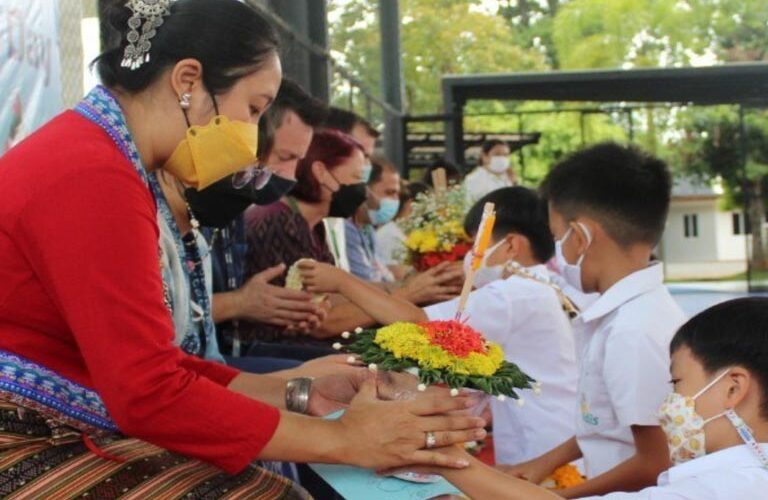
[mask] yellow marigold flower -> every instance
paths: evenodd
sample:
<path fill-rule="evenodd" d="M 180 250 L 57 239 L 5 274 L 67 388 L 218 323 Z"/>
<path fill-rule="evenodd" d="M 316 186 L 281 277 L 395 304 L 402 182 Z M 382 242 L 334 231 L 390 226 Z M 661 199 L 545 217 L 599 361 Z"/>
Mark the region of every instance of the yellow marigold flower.
<path fill-rule="evenodd" d="M 477 376 L 492 376 L 502 365 L 504 358 L 502 349 L 496 343 L 489 343 L 487 353 L 483 354 L 474 352 L 463 358 L 458 357 L 445 350 L 440 346 L 432 344 L 425 330 L 419 324 L 398 322 L 378 330 L 374 342 L 383 349 L 390 351 L 397 358 L 407 358 L 415 360 L 421 368 L 430 369 L 447 369 L 457 374 Z"/>
<path fill-rule="evenodd" d="M 424 235 L 420 243 L 419 247 L 419 251 L 423 253 L 432 252 L 437 251 L 439 243 L 437 236 L 434 232 L 430 231 Z"/>
<path fill-rule="evenodd" d="M 456 373 L 471 375 L 491 376 L 497 371 L 500 366 L 500 364 L 487 355 L 476 353 L 470 353 L 468 357 L 464 358 L 457 358 L 457 361 L 455 365 Z"/>
<path fill-rule="evenodd" d="M 413 323 L 398 322 L 378 330 L 374 341 L 383 349 L 390 351 L 398 358 L 408 357 L 409 358 L 417 359 L 423 347 L 429 346 L 429 340 L 425 334 L 424 329 Z"/>
<path fill-rule="evenodd" d="M 406 240 L 406 247 L 411 250 L 418 251 L 420 247 L 422 241 L 424 237 L 424 233 L 421 229 L 416 229 L 409 234 Z"/>

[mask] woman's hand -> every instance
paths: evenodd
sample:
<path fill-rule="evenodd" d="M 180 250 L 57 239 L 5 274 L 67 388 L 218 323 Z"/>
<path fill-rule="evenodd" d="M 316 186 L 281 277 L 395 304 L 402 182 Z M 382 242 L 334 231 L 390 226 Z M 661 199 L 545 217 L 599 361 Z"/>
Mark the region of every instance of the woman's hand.
<path fill-rule="evenodd" d="M 456 297 L 461 291 L 463 279 L 463 271 L 461 263 L 444 262 L 409 279 L 400 289 L 396 290 L 395 294 L 415 304 L 429 304 L 449 300 Z"/>
<path fill-rule="evenodd" d="M 314 416 L 324 416 L 349 407 L 350 403 L 357 394 L 363 383 L 369 376 L 367 369 L 358 367 L 347 373 L 322 376 L 313 380 L 309 401 L 308 414 Z"/>
<path fill-rule="evenodd" d="M 355 356 L 345 355 L 331 355 L 308 362 L 295 369 L 287 371 L 288 376 L 283 378 L 290 378 L 302 376 L 317 376 L 310 373 L 314 371 L 325 371 L 326 373 L 313 381 L 308 410 L 309 414 L 315 416 L 324 416 L 339 410 L 347 408 L 366 380 L 373 376 L 370 371 L 359 362 Z M 418 379 L 411 374 L 388 372 L 381 372 L 375 376 L 378 398 L 384 400 L 414 400 L 419 393 L 417 389 Z M 449 391 L 436 389 L 431 394 L 443 397 L 449 397 Z M 349 364 L 349 358 L 357 360 Z"/>
<path fill-rule="evenodd" d="M 324 318 L 325 312 L 322 307 L 312 302 L 312 295 L 304 292 L 271 285 L 269 282 L 283 274 L 286 266 L 282 264 L 265 270 L 249 279 L 237 292 L 238 318 L 283 326 L 296 325 L 296 329 L 302 330 L 321 323 Z"/>
<path fill-rule="evenodd" d="M 322 377 L 329 375 L 336 375 L 357 374 L 363 364 L 358 357 L 348 354 L 332 354 L 304 362 L 299 366 L 291 371 L 296 373 L 293 377 L 311 377 L 315 378 Z"/>
<path fill-rule="evenodd" d="M 424 395 L 412 401 L 382 401 L 378 399 L 375 381 L 370 376 L 362 385 L 359 392 L 339 421 L 344 443 L 348 444 L 344 452 L 347 462 L 362 467 L 383 470 L 414 465 L 426 465 L 456 468 L 466 467 L 469 463 L 463 458 L 455 458 L 439 451 L 426 449 L 427 432 L 433 432 L 437 448 L 484 438 L 484 421 L 478 417 L 444 415 L 450 412 L 465 409 L 472 403 L 466 398 Z"/>
<path fill-rule="evenodd" d="M 298 264 L 301 275 L 304 288 L 311 293 L 339 293 L 342 282 L 348 277 L 346 272 L 332 265 L 311 260 L 306 260 Z"/>

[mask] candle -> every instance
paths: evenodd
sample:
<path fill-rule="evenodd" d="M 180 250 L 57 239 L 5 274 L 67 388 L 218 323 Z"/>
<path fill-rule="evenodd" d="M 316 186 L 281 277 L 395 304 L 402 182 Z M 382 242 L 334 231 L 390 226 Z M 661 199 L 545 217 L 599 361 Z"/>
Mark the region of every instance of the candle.
<path fill-rule="evenodd" d="M 496 214 L 493 210 L 493 204 L 489 203 L 485 207 L 483 216 L 473 250 L 473 257 L 472 266 L 473 270 L 479 269 L 486 250 L 490 243 L 493 230 L 495 223 Z M 488 212 L 488 205 L 490 205 L 490 212 Z"/>
<path fill-rule="evenodd" d="M 460 320 L 465 307 L 474 282 L 475 276 L 482 263 L 483 257 L 490 243 L 495 223 L 496 216 L 493 203 L 486 203 L 484 207 L 483 213 L 474 244 L 472 262 L 468 273 L 466 277 L 459 300 L 459 304 L 456 316 L 456 321 Z"/>

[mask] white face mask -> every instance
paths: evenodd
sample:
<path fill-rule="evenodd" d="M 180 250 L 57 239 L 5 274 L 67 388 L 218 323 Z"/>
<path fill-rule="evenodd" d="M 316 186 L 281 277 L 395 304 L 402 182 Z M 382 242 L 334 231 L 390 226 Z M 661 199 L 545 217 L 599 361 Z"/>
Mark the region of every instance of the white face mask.
<path fill-rule="evenodd" d="M 510 167 L 510 161 L 508 156 L 491 156 L 488 168 L 492 172 L 496 174 L 502 174 L 508 171 Z"/>
<path fill-rule="evenodd" d="M 586 248 L 582 255 L 577 260 L 576 264 L 572 264 L 568 263 L 564 256 L 562 247 L 573 232 L 573 227 L 570 227 L 562 239 L 555 242 L 555 249 L 556 259 L 561 275 L 566 282 L 580 292 L 584 292 L 583 288 L 581 272 L 581 266 L 586 255 Z M 578 222 L 576 224 L 581 228 L 585 235 L 587 240 L 587 250 L 592 243 L 592 236 L 587 226 Z"/>
<path fill-rule="evenodd" d="M 475 274 L 474 287 L 479 289 L 486 285 L 503 277 L 505 265 L 487 266 L 487 260 L 507 240 L 503 239 L 490 248 L 486 250 L 485 254 L 482 259 L 480 267 Z M 464 269 L 465 275 L 469 274 L 473 256 L 472 250 L 464 258 Z"/>

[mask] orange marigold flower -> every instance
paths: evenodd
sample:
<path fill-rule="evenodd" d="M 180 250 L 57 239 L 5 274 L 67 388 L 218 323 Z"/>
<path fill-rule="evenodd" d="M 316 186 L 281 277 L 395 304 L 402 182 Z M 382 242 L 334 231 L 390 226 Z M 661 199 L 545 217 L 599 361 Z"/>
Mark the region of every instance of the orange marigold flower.
<path fill-rule="evenodd" d="M 426 331 L 432 345 L 435 345 L 456 356 L 462 358 L 468 357 L 472 353 L 486 354 L 486 343 L 482 335 L 467 325 L 457 321 L 431 321 L 418 324 Z"/>

